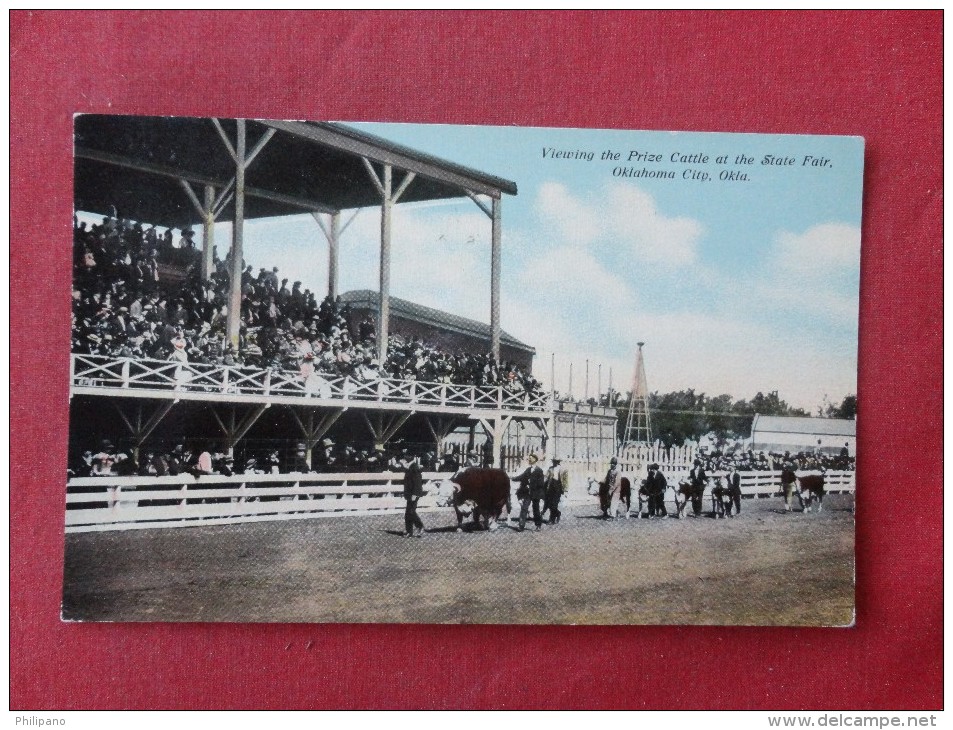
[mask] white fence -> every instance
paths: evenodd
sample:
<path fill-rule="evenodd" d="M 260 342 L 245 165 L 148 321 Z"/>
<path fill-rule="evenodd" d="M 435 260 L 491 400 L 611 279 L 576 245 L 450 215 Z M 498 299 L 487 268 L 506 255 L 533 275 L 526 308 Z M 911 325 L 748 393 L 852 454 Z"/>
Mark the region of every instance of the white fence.
<path fill-rule="evenodd" d="M 600 481 L 604 479 L 609 467 L 609 459 L 600 460 L 564 460 L 563 464 L 570 472 L 570 488 L 566 499 L 571 503 L 591 502 L 593 498 L 588 492 L 588 480 L 592 478 Z M 643 461 L 619 461 L 620 474 L 629 478 L 634 492 L 647 475 L 647 464 L 659 463 L 660 470 L 670 486 L 675 487 L 679 480 L 688 477 L 692 466 L 692 460 L 679 459 L 673 463 L 666 463 L 652 459 Z M 740 471 L 742 498 L 760 498 L 773 496 L 781 493 L 781 470 L 773 471 Z M 855 493 L 855 471 L 826 471 L 825 476 L 825 493 Z M 728 471 L 707 472 L 710 482 L 705 494 L 707 499 L 716 478 L 727 476 Z M 818 472 L 799 472 L 798 476 Z M 670 491 L 665 494 L 670 500 L 673 495 Z"/>
<path fill-rule="evenodd" d="M 147 390 L 166 393 L 171 397 L 184 393 L 206 394 L 210 399 L 233 399 L 250 396 L 261 398 L 285 397 L 347 402 L 353 401 L 403 404 L 474 410 L 550 411 L 550 393 L 527 394 L 522 388 L 510 389 L 504 386 L 478 386 L 380 378 L 368 381 L 328 374 L 315 373 L 305 378 L 299 371 L 264 369 L 218 365 L 73 354 L 71 358 L 71 384 L 73 388 L 102 390 L 106 394 Z"/>
<path fill-rule="evenodd" d="M 188 474 L 164 477 L 88 477 L 71 479 L 67 486 L 66 532 L 76 532 L 153 527 L 171 527 L 205 524 L 309 518 L 327 516 L 401 513 L 404 508 L 402 473 L 381 473 L 295 474 L 209 475 L 196 478 Z M 424 511 L 436 508 L 433 495 L 426 495 L 418 503 L 419 510 Z M 448 474 L 424 473 L 424 481 L 448 476 Z"/>
<path fill-rule="evenodd" d="M 211 475 L 195 478 L 188 474 L 171 477 L 89 477 L 72 479 L 67 486 L 66 532 L 73 532 L 199 525 L 351 515 L 400 514 L 404 509 L 402 473 L 378 473 L 298 474 Z M 585 464 L 566 463 L 570 473 L 570 489 L 564 500 L 570 504 L 596 504 L 595 498 L 587 493 L 588 477 L 602 479 L 606 473 Z M 747 498 L 769 497 L 780 492 L 780 472 L 741 472 L 741 494 Z M 827 493 L 855 492 L 854 472 L 829 472 L 825 476 Z M 621 472 L 632 481 L 633 491 L 645 475 L 623 463 Z M 426 494 L 417 505 L 421 511 L 437 510 L 433 494 Z M 663 470 L 671 486 L 687 473 Z M 428 481 L 449 476 L 445 473 L 424 473 L 425 489 Z"/>

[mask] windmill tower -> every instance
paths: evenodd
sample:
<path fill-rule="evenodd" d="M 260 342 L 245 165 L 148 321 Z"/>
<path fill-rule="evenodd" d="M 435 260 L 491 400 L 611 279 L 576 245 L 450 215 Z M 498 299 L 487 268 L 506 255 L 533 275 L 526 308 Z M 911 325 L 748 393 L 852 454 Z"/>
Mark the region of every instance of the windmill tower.
<path fill-rule="evenodd" d="M 638 351 L 624 439 L 620 451 L 624 452 L 629 446 L 644 445 L 650 445 L 652 441 L 651 424 L 648 402 L 648 390 L 642 349 L 645 342 L 638 342 Z"/>

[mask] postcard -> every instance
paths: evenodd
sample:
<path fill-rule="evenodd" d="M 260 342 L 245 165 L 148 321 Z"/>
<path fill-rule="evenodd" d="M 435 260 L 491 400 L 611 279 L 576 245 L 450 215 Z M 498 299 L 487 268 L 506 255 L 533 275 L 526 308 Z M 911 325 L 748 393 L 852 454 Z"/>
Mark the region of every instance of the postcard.
<path fill-rule="evenodd" d="M 62 617 L 66 621 L 259 622 L 849 626 L 854 622 L 854 524 L 860 240 L 864 142 L 858 137 L 83 115 L 76 116 L 69 447 L 64 504 L 66 543 Z"/>

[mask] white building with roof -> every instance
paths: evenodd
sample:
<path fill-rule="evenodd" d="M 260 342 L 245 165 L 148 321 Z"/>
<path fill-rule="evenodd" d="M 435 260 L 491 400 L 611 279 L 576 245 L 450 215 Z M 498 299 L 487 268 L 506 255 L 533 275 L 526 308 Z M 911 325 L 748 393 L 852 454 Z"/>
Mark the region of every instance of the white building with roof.
<path fill-rule="evenodd" d="M 854 457 L 856 449 L 856 420 L 803 417 L 789 417 L 757 415 L 753 419 L 751 435 L 752 449 L 756 451 L 777 452 L 789 451 L 794 452 L 816 452 L 837 455 L 846 444 L 850 456 Z"/>

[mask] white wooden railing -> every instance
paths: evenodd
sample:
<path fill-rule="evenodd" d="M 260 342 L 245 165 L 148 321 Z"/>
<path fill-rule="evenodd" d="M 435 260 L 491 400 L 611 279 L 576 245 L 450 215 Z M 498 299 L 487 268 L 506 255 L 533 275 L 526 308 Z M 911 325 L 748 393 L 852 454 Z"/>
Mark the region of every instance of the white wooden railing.
<path fill-rule="evenodd" d="M 402 473 L 378 473 L 207 475 L 196 478 L 189 474 L 163 477 L 94 477 L 74 478 L 68 482 L 66 498 L 66 532 L 74 532 L 291 519 L 346 515 L 397 514 L 404 510 Z M 434 494 L 425 494 L 418 505 L 421 512 L 436 509 Z M 424 483 L 444 477 L 449 474 L 424 473 Z"/>
<path fill-rule="evenodd" d="M 212 399 L 232 399 L 243 396 L 266 398 L 286 397 L 348 402 L 354 401 L 431 406 L 471 410 L 534 411 L 551 411 L 550 393 L 527 393 L 521 388 L 512 390 L 504 386 L 480 386 L 381 378 L 369 381 L 329 374 L 315 373 L 306 378 L 297 371 L 241 367 L 218 364 L 189 363 L 92 355 L 72 354 L 71 359 L 71 388 L 81 391 L 92 389 L 113 395 L 140 390 L 159 391 L 173 396 L 186 393 L 203 394 Z"/>
<path fill-rule="evenodd" d="M 189 474 L 164 477 L 96 477 L 74 478 L 67 483 L 66 532 L 77 532 L 182 526 L 354 515 L 399 515 L 404 509 L 402 473 L 377 473 L 210 475 L 196 478 Z M 741 472 L 741 490 L 744 498 L 772 497 L 780 492 L 780 472 Z M 569 462 L 565 464 L 570 470 L 570 487 L 564 501 L 569 504 L 596 504 L 596 499 L 587 490 L 589 476 L 599 479 L 605 476 L 587 467 Z M 825 476 L 827 493 L 853 493 L 855 488 L 854 472 L 828 472 Z M 418 505 L 422 512 L 438 510 L 433 493 L 426 493 Z M 622 474 L 630 478 L 635 490 L 644 474 L 627 470 L 623 464 Z M 425 493 L 430 481 L 447 477 L 448 473 L 424 473 Z M 665 472 L 670 485 L 674 486 L 685 473 Z M 453 524 L 451 513 L 447 510 L 447 526 Z M 673 500 L 670 489 L 666 494 L 668 503 Z"/>
<path fill-rule="evenodd" d="M 603 480 L 609 468 L 609 457 L 602 460 L 563 460 L 563 466 L 570 472 L 570 489 L 566 499 L 572 503 L 582 503 L 594 499 L 588 492 L 588 479 Z M 762 498 L 774 496 L 781 492 L 781 470 L 773 471 L 740 471 L 742 497 L 747 498 Z M 825 472 L 825 493 L 855 493 L 855 471 L 829 471 Z M 638 489 L 641 482 L 647 475 L 647 462 L 619 460 L 620 475 L 630 478 L 633 490 Z M 666 478 L 668 485 L 673 487 L 677 486 L 679 479 L 688 478 L 692 465 L 681 461 L 674 463 L 659 463 L 660 470 Z M 705 493 L 707 498 L 717 477 L 725 477 L 729 473 L 725 471 L 706 472 L 710 481 Z M 819 471 L 797 471 L 796 475 L 819 474 Z M 668 500 L 673 498 L 670 490 L 665 493 Z"/>

